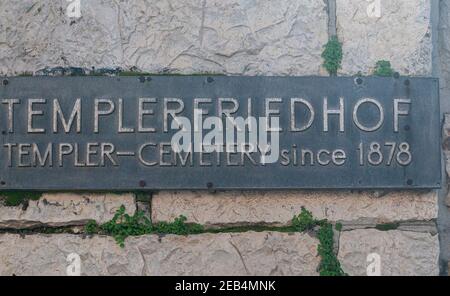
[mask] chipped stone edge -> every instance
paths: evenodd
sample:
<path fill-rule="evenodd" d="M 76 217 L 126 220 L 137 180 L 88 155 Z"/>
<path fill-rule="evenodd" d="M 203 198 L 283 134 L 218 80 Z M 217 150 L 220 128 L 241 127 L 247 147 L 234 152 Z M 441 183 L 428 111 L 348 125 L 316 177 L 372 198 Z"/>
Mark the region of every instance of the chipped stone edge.
<path fill-rule="evenodd" d="M 44 228 L 52 228 L 56 229 L 61 228 L 65 228 L 75 234 L 79 232 L 80 228 L 86 225 L 96 217 L 92 217 L 91 219 L 87 218 L 78 220 L 74 219 L 68 221 L 54 222 L 50 221 L 46 222 L 33 220 L 29 220 L 13 219 L 0 221 L 0 233 L 4 233 L 13 232 L 21 230 L 37 230 L 37 233 L 41 233 L 38 231 Z M 127 209 L 127 213 L 135 213 L 140 210 L 143 210 L 146 216 L 151 220 L 151 203 L 152 195 L 149 193 L 149 200 L 148 204 L 138 200 L 135 193 L 127 192 L 129 193 L 108 192 L 104 192 L 105 195 L 115 195 L 119 198 L 121 195 L 126 194 L 132 195 L 134 207 L 131 209 Z M 48 195 L 56 195 L 59 193 L 51 192 L 45 192 L 37 202 L 41 202 L 45 203 Z M 21 205 L 14 207 L 8 207 L 0 204 L 0 208 L 8 209 L 9 208 L 13 211 L 24 206 Z M 77 195 L 83 195 L 79 192 L 64 192 L 64 194 Z M 100 193 L 86 193 L 90 195 L 103 195 Z M 26 212 L 22 207 L 21 212 Z M 105 222 L 103 221 L 95 221 L 98 222 Z M 0 198 L 2 198 L 1 193 Z"/>

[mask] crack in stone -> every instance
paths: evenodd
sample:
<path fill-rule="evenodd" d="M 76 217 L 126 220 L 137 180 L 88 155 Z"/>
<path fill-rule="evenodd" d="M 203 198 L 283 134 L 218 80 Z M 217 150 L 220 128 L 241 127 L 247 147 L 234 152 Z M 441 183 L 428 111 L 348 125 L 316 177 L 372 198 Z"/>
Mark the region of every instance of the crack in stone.
<path fill-rule="evenodd" d="M 237 247 L 232 241 L 232 237 L 231 236 L 229 242 L 231 246 L 235 249 L 239 256 L 243 265 L 245 270 L 246 270 L 247 274 L 250 275 L 250 273 L 248 269 L 244 259 L 240 251 Z"/>
<path fill-rule="evenodd" d="M 202 5 L 202 11 L 201 24 L 199 33 L 200 47 L 203 47 L 204 31 L 204 27 L 206 15 L 206 1 L 208 0 L 203 0 Z"/>

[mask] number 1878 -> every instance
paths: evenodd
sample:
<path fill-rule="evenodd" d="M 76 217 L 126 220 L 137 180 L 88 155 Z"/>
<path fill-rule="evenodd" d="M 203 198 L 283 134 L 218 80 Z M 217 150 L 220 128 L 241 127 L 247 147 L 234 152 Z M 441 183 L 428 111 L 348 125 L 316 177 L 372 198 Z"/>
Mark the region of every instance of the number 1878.
<path fill-rule="evenodd" d="M 391 166 L 395 162 L 402 166 L 408 166 L 412 161 L 412 155 L 409 143 L 403 142 L 399 144 L 395 142 L 387 142 L 383 145 L 377 142 L 373 142 L 368 146 L 361 143 L 358 148 L 359 162 L 361 166 L 365 166 L 367 162 L 373 166 L 378 166 L 384 164 Z"/>

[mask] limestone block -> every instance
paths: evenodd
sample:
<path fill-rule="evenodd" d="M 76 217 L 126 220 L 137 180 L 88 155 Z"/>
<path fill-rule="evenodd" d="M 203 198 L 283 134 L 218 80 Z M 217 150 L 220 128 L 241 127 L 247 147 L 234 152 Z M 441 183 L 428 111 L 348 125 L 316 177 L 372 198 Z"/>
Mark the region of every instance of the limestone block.
<path fill-rule="evenodd" d="M 381 9 L 378 13 L 375 9 L 368 13 L 369 6 L 377 1 L 355 0 L 336 0 L 337 32 L 343 46 L 344 55 L 341 74 L 354 75 L 360 72 L 364 74 L 371 74 L 378 60 L 389 60 L 394 69 L 404 75 L 423 76 L 431 76 L 432 63 L 431 0 L 402 0 L 380 1 Z"/>
<path fill-rule="evenodd" d="M 77 254 L 81 260 L 81 275 L 143 275 L 156 276 L 160 275 L 181 276 L 201 275 L 205 276 L 246 275 L 256 276 L 281 275 L 316 275 L 320 259 L 317 255 L 318 240 L 306 234 L 287 234 L 267 232 L 261 233 L 248 232 L 237 234 L 208 234 L 192 236 L 148 236 L 136 237 L 126 240 L 126 247 L 122 250 L 112 238 L 100 236 L 84 239 L 80 236 L 70 235 L 33 235 L 22 237 L 18 235 L 8 234 L 0 234 L 0 275 L 66 275 L 66 270 L 70 263 L 66 261 L 68 254 Z"/>
<path fill-rule="evenodd" d="M 373 257 L 367 257 L 371 254 L 379 254 L 381 275 L 386 276 L 439 276 L 439 236 L 426 233 L 409 232 L 396 230 L 385 232 L 367 229 L 365 230 L 356 230 L 341 233 L 340 240 L 338 257 L 345 272 L 352 276 L 362 276 L 367 275 L 367 268 L 371 264 L 376 264 Z"/>
<path fill-rule="evenodd" d="M 441 91 L 441 98 L 450 98 L 450 83 L 449 85 L 450 77 L 450 3 L 447 1 L 440 1 L 439 6 L 440 11 L 439 28 L 439 68 L 441 77 L 440 81 Z M 448 100 L 442 100 L 444 110 L 450 110 Z"/>
<path fill-rule="evenodd" d="M 85 225 L 89 220 L 94 220 L 100 223 L 105 223 L 112 219 L 117 210 L 124 205 L 128 214 L 133 215 L 136 211 L 135 199 L 133 194 L 59 194 L 44 194 L 39 200 L 35 201 L 30 200 L 28 206 L 25 210 L 21 206 L 17 207 L 10 207 L 0 206 L 0 228 L 9 229 L 18 229 L 33 228 L 43 226 L 51 226 L 55 227 Z"/>
<path fill-rule="evenodd" d="M 45 67 L 68 66 L 88 68 L 117 67 L 157 73 L 213 73 L 259 75 L 313 75 L 326 74 L 322 68 L 321 51 L 328 38 L 328 18 L 325 1 L 307 0 L 298 1 L 294 0 L 195 0 L 191 1 L 177 0 L 131 0 L 115 1 L 97 0 L 81 1 L 81 19 L 69 18 L 66 13 L 67 1 L 25 0 L 21 1 L 2 1 L 0 18 L 0 73 L 9 75 L 26 72 L 34 72 Z"/>
<path fill-rule="evenodd" d="M 426 221 L 436 219 L 438 213 L 437 192 L 391 192 L 381 197 L 372 192 L 353 193 L 345 191 L 328 192 L 314 191 L 262 192 L 222 192 L 215 194 L 204 192 L 175 192 L 165 191 L 154 195 L 152 202 L 152 218 L 154 222 L 163 221 L 171 221 L 181 215 L 187 216 L 189 222 L 199 223 L 208 226 L 257 224 L 286 225 L 291 221 L 294 215 L 298 215 L 303 207 L 312 212 L 317 219 L 327 219 L 331 221 L 343 221 L 382 223 L 386 223 L 394 221 L 424 220 Z"/>

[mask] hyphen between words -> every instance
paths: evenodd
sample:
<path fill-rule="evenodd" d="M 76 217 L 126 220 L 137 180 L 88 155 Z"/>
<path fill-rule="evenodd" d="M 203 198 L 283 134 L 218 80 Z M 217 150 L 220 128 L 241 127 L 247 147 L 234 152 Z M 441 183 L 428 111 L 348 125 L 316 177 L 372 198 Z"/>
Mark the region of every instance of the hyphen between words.
<path fill-rule="evenodd" d="M 292 98 L 287 100 L 279 98 L 270 98 L 259 100 L 249 98 L 244 104 L 234 98 L 200 98 L 187 101 L 177 98 L 139 98 L 135 100 L 113 99 L 102 99 L 84 100 L 80 98 L 69 100 L 29 98 L 24 100 L 16 99 L 3 99 L 2 120 L 4 134 L 32 135 L 35 140 L 39 135 L 64 134 L 88 134 L 93 138 L 105 131 L 121 134 L 138 134 L 173 133 L 169 143 L 174 153 L 184 152 L 189 154 L 196 153 L 227 152 L 246 154 L 249 159 L 251 153 L 260 153 L 262 164 L 278 162 L 280 155 L 279 133 L 303 133 L 317 125 L 323 133 L 344 133 L 348 127 L 346 108 L 351 108 L 352 127 L 366 133 L 375 132 L 388 123 L 394 133 L 398 133 L 401 119 L 409 115 L 412 102 L 408 99 L 398 98 L 392 100 L 391 106 L 384 105 L 376 98 L 361 98 L 349 107 L 344 98 L 333 99 L 323 98 L 319 107 L 314 108 L 311 101 L 303 98 Z M 45 149 L 34 143 L 8 143 L 3 146 L 8 150 L 9 165 L 12 166 L 14 152 L 18 155 L 18 166 L 53 166 L 53 151 L 59 158 L 58 166 L 63 166 L 63 157 L 75 154 L 75 166 L 105 166 L 108 161 L 113 165 L 118 166 L 116 146 L 112 143 L 87 143 L 84 148 L 78 147 L 79 143 L 49 143 Z M 345 161 L 345 152 L 340 150 L 330 151 L 324 149 L 317 153 L 317 162 L 323 166 L 332 162 L 337 165 L 342 165 Z M 156 166 L 159 162 L 146 160 L 143 154 L 145 149 L 160 146 L 160 155 L 164 156 L 166 143 L 147 142 L 138 147 L 137 155 L 141 163 L 146 166 Z M 369 123 L 365 120 L 363 110 L 369 108 L 376 118 Z M 282 126 L 280 119 L 288 112 L 289 121 Z M 83 148 L 86 152 L 84 162 L 78 159 Z M 31 156 L 28 164 L 20 164 L 25 156 Z M 257 113 L 263 115 L 258 119 L 252 115 Z M 328 161 L 320 157 L 329 157 Z M 164 162 L 161 158 L 159 165 Z M 92 159 L 98 157 L 97 161 Z"/>

